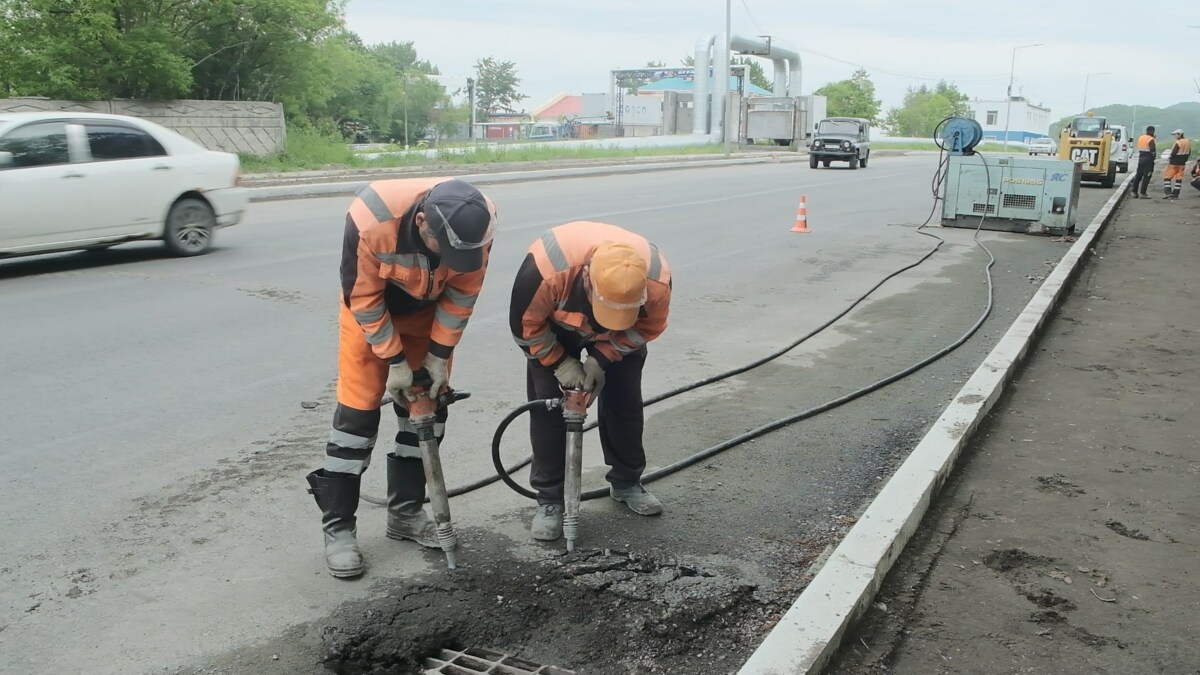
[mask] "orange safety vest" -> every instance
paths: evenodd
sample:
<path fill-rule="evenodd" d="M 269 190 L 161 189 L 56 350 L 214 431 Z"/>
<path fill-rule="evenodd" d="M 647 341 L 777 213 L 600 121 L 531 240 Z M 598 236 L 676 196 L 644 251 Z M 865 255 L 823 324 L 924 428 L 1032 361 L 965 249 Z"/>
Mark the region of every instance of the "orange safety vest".
<path fill-rule="evenodd" d="M 1180 138 L 1175 142 L 1168 160 L 1170 165 L 1186 165 L 1189 157 L 1191 148 L 1189 139 L 1185 138 Z"/>
<path fill-rule="evenodd" d="M 550 229 L 531 246 L 514 282 L 510 312 L 510 328 L 516 341 L 529 359 L 535 359 L 544 366 L 555 367 L 567 353 L 555 334 L 555 328 L 577 337 L 609 362 L 617 361 L 658 337 L 666 329 L 671 291 L 671 270 L 665 258 L 654 244 L 643 237 L 613 225 L 584 221 L 576 221 Z M 606 241 L 627 243 L 641 253 L 647 263 L 647 298 L 634 325 L 625 331 L 599 331 L 590 321 L 590 298 L 583 284 L 584 273 L 595 249 Z"/>
<path fill-rule="evenodd" d="M 1155 137 L 1148 134 L 1142 134 L 1137 141 L 1137 149 L 1141 152 L 1152 152 L 1151 146 L 1155 141 Z"/>
<path fill-rule="evenodd" d="M 445 359 L 459 342 L 482 286 L 491 248 L 491 242 L 484 248 L 484 262 L 480 270 L 461 274 L 440 263 L 435 265 L 421 241 L 414 220 L 419 206 L 432 187 L 451 178 L 440 177 L 374 181 L 357 193 L 348 210 L 341 265 L 343 301 L 361 327 L 375 355 L 386 360 L 403 353 L 402 337 L 394 331 L 391 315 L 413 313 L 436 303 L 429 352 Z M 485 196 L 492 218 L 496 218 L 495 204 Z"/>

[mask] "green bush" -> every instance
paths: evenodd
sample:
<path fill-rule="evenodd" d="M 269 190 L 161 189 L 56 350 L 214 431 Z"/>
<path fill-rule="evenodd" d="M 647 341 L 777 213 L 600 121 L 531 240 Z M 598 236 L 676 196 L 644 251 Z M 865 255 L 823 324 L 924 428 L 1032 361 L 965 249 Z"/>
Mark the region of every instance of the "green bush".
<path fill-rule="evenodd" d="M 344 139 L 332 124 L 319 124 L 304 120 L 291 120 L 288 126 L 285 148 L 268 156 L 242 155 L 243 170 L 248 172 L 261 171 L 277 171 L 349 167 L 360 164 Z"/>

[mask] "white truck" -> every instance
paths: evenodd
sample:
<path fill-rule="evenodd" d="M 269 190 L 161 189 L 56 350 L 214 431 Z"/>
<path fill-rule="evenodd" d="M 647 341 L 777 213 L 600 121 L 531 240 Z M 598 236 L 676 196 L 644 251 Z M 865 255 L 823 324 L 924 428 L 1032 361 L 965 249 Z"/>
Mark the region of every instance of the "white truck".
<path fill-rule="evenodd" d="M 1110 125 L 1113 135 L 1112 149 L 1110 156 L 1110 161 L 1115 163 L 1118 173 L 1127 173 L 1129 169 L 1129 159 L 1131 154 L 1137 150 L 1132 147 L 1132 141 L 1129 136 L 1127 128 L 1121 125 Z"/>

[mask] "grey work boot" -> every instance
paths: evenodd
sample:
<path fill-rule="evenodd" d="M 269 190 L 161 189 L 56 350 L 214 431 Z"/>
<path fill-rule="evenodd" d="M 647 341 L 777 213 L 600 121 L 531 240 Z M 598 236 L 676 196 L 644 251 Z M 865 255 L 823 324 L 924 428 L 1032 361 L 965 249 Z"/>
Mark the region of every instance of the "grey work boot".
<path fill-rule="evenodd" d="M 532 521 L 530 530 L 534 539 L 541 541 L 554 541 L 562 537 L 564 508 L 562 504 L 539 504 Z"/>
<path fill-rule="evenodd" d="M 387 537 L 398 540 L 408 539 L 428 548 L 439 548 L 436 526 L 433 520 L 424 510 L 422 505 L 425 498 L 425 477 L 422 460 L 418 458 L 402 458 L 387 454 L 388 512 Z"/>
<path fill-rule="evenodd" d="M 657 515 L 663 513 L 663 507 L 660 501 L 651 494 L 647 492 L 641 484 L 636 484 L 632 486 L 620 488 L 614 485 L 610 485 L 610 497 L 616 501 L 625 503 L 635 513 L 645 516 Z"/>
<path fill-rule="evenodd" d="M 329 573 L 334 577 L 343 578 L 359 576 L 364 572 L 363 558 L 356 539 L 356 519 L 355 514 L 360 498 L 360 475 L 331 472 L 319 468 L 306 476 L 309 488 L 323 514 L 322 527 L 324 533 L 326 561 Z"/>

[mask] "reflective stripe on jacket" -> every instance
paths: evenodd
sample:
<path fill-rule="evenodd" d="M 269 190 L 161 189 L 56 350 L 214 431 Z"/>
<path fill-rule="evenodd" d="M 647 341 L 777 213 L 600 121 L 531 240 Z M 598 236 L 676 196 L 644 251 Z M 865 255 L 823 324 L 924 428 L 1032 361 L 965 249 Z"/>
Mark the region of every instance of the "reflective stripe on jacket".
<path fill-rule="evenodd" d="M 1171 165 L 1177 165 L 1181 166 L 1186 165 L 1190 155 L 1190 141 L 1186 138 L 1179 138 L 1172 147 L 1168 162 Z"/>
<path fill-rule="evenodd" d="M 671 273 L 667 261 L 654 244 L 640 236 L 616 226 L 596 222 L 578 221 L 549 229 L 531 246 L 514 282 L 510 307 L 510 330 L 527 357 L 549 367 L 555 367 L 567 353 L 555 333 L 556 329 L 578 338 L 578 343 L 587 345 L 591 353 L 603 361 L 617 361 L 658 337 L 666 329 L 671 292 Z M 628 243 L 641 253 L 647 262 L 647 301 L 640 309 L 638 321 L 629 329 L 622 331 L 599 331 L 592 316 L 590 297 L 583 283 L 587 265 L 596 247 L 607 241 Z"/>
<path fill-rule="evenodd" d="M 414 218 L 430 188 L 450 178 L 417 178 L 375 181 L 360 191 L 351 203 L 347 216 L 341 265 L 343 300 L 363 330 L 366 339 L 377 356 L 387 360 L 403 353 L 402 339 L 394 332 L 390 315 L 410 313 L 436 303 L 429 353 L 446 359 L 460 340 L 482 286 L 491 249 L 490 243 L 485 247 L 482 269 L 467 273 L 459 273 L 440 263 L 441 259 L 425 247 L 418 233 Z M 494 203 L 484 196 L 494 219 L 496 213 Z"/>

